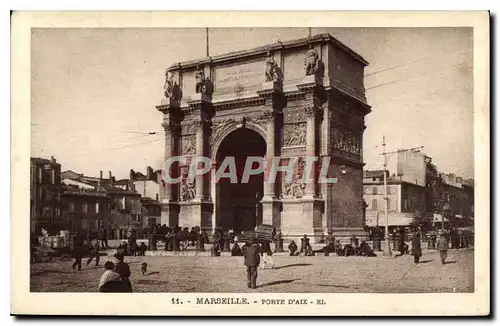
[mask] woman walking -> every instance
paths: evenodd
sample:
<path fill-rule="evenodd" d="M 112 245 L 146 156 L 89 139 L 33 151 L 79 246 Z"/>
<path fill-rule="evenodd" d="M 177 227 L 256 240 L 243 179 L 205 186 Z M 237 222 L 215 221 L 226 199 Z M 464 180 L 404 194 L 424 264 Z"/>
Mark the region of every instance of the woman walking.
<path fill-rule="evenodd" d="M 412 246 L 411 253 L 414 257 L 414 263 L 417 264 L 419 263 L 419 260 L 422 255 L 420 233 L 417 231 L 414 235 L 412 241 Z"/>
<path fill-rule="evenodd" d="M 447 253 L 449 245 L 447 238 L 446 240 L 446 235 L 444 232 L 440 231 L 439 234 L 439 238 L 437 242 L 437 249 L 439 250 L 440 254 L 440 258 L 441 262 L 444 266 L 445 263 L 445 260 L 447 256 Z"/>

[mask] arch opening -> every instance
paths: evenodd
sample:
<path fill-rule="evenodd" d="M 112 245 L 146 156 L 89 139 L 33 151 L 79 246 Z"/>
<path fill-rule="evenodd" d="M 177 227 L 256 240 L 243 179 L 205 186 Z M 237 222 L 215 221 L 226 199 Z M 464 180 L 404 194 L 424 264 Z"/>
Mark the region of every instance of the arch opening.
<path fill-rule="evenodd" d="M 216 160 L 218 168 L 225 159 L 229 157 L 234 158 L 236 170 L 237 183 L 231 183 L 230 178 L 221 178 L 216 185 L 216 216 L 217 226 L 226 229 L 233 229 L 236 235 L 243 231 L 253 230 L 260 222 L 262 218 L 260 201 L 263 195 L 264 179 L 264 173 L 250 176 L 248 183 L 242 183 L 242 178 L 247 158 L 250 156 L 264 157 L 266 153 L 266 143 L 264 139 L 260 134 L 253 130 L 245 128 L 240 128 L 231 132 L 222 140 L 216 154 Z M 227 166 L 224 172 L 230 172 Z M 254 163 L 254 167 L 258 164 Z"/>

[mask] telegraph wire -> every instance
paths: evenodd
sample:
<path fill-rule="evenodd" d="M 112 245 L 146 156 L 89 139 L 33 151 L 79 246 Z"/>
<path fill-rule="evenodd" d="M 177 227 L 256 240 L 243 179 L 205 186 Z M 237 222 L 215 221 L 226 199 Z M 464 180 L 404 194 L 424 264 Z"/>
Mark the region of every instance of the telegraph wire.
<path fill-rule="evenodd" d="M 438 72 L 444 71 L 448 69 L 454 68 L 465 64 L 463 61 L 462 63 L 450 66 L 447 67 L 443 69 L 433 70 L 433 71 L 416 74 L 406 77 L 398 79 L 384 83 L 370 87 L 366 88 L 365 91 L 392 84 L 402 81 L 408 80 L 417 77 L 427 75 Z"/>
<path fill-rule="evenodd" d="M 73 157 L 73 159 L 78 159 L 86 157 L 90 155 L 94 155 L 104 153 L 106 153 L 127 148 L 143 145 L 146 145 L 161 141 L 161 139 L 154 139 L 156 140 L 152 140 L 145 142 L 136 143 L 124 145 L 118 147 L 114 147 L 106 149 L 99 151 L 87 153 Z"/>
<path fill-rule="evenodd" d="M 404 63 L 393 66 L 381 69 L 368 74 L 365 74 L 364 77 L 366 77 L 378 74 L 379 73 L 392 70 L 398 68 L 412 65 L 418 62 L 422 61 L 426 59 L 432 58 L 434 56 L 427 56 L 405 63 Z M 463 51 L 465 52 L 461 52 L 457 53 L 457 55 L 461 55 L 469 53 L 468 51 Z"/>
<path fill-rule="evenodd" d="M 99 128 L 92 128 L 78 127 L 77 129 L 85 130 L 102 131 L 107 131 L 111 133 L 124 133 L 135 134 L 150 135 L 154 135 L 159 133 L 163 131 L 164 130 L 158 131 L 140 131 L 122 130 L 118 130 Z M 40 124 L 32 123 L 31 126 L 44 127 L 54 127 L 54 125 Z M 69 130 L 74 128 L 65 128 L 61 130 Z"/>

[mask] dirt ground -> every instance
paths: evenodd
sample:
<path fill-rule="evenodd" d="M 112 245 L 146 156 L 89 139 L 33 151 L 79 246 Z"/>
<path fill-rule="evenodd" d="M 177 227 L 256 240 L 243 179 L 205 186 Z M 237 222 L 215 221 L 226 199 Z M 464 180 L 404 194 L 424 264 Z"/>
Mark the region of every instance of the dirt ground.
<path fill-rule="evenodd" d="M 396 292 L 400 293 L 421 292 L 474 292 L 474 254 L 473 250 L 449 250 L 447 264 L 442 265 L 437 252 L 425 253 L 420 264 L 414 265 L 412 256 L 405 256 L 394 258 L 372 257 L 344 257 L 328 256 L 300 257 L 274 256 L 276 269 L 258 269 L 257 290 L 248 289 L 246 285 L 246 273 L 242 257 L 126 257 L 125 261 L 129 263 L 132 271 L 132 281 L 134 292 L 286 292 L 301 293 L 340 292 L 372 293 L 377 292 Z M 31 264 L 31 292 L 96 292 L 99 280 L 107 257 L 102 257 L 100 267 L 96 267 L 93 263 L 81 271 L 73 270 L 71 261 L 55 261 L 48 263 Z M 148 274 L 143 277 L 140 273 L 140 264 L 145 261 L 149 264 Z"/>

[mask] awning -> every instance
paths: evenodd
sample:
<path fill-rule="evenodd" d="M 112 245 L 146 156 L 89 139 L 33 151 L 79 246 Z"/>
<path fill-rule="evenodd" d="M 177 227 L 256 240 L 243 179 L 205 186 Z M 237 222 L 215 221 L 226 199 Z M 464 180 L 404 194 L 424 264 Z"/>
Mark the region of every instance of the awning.
<path fill-rule="evenodd" d="M 433 223 L 436 223 L 443 222 L 443 216 L 440 214 L 435 213 L 433 216 Z M 446 218 L 444 218 L 444 222 L 448 222 L 450 221 Z"/>
<path fill-rule="evenodd" d="M 414 213 L 388 212 L 388 226 L 407 226 L 411 225 L 414 217 Z M 366 211 L 366 224 L 368 227 L 385 226 L 385 216 L 384 212 L 374 211 Z"/>

